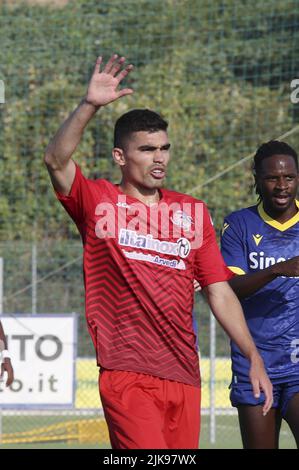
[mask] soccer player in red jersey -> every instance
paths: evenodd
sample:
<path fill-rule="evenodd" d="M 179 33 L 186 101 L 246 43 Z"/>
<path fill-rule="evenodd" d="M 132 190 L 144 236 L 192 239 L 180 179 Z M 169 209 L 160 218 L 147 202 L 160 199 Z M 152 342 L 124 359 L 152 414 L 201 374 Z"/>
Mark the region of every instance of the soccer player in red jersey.
<path fill-rule="evenodd" d="M 163 185 L 170 156 L 170 145 L 167 132 L 167 123 L 158 114 L 148 110 L 133 110 L 120 117 L 115 124 L 113 158 L 123 175 L 119 185 L 103 179 L 91 180 L 84 177 L 79 167 L 72 158 L 88 123 L 100 109 L 117 99 L 133 93 L 131 88 L 119 89 L 119 84 L 132 70 L 132 66 L 124 66 L 125 58 L 114 55 L 102 69 L 102 57 L 98 58 L 85 97 L 56 133 L 45 152 L 45 161 L 58 198 L 77 225 L 84 245 L 84 277 L 86 296 L 86 315 L 88 328 L 93 341 L 100 370 L 99 383 L 100 394 L 113 448 L 197 448 L 200 428 L 200 376 L 195 336 L 192 327 L 193 279 L 197 279 L 215 316 L 251 363 L 250 377 L 255 397 L 263 390 L 266 396 L 263 412 L 267 413 L 272 403 L 272 387 L 246 325 L 240 304 L 227 282 L 232 275 L 226 266 L 219 251 L 207 207 L 203 202 L 186 195 L 164 189 Z"/>

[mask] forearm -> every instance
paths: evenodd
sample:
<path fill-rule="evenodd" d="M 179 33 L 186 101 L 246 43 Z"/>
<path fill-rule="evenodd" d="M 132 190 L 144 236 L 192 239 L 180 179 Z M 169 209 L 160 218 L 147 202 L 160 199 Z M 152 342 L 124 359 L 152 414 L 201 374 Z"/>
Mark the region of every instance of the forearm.
<path fill-rule="evenodd" d="M 73 111 L 60 128 L 50 142 L 46 150 L 45 159 L 45 163 L 53 170 L 60 170 L 65 167 L 75 151 L 82 137 L 84 131 L 88 123 L 92 118 L 99 108 L 87 102 L 83 99 L 76 109 Z"/>
<path fill-rule="evenodd" d="M 254 397 L 259 398 L 261 389 L 265 394 L 265 402 L 262 410 L 264 415 L 270 410 L 273 400 L 272 386 L 266 373 L 263 360 L 256 347 L 247 326 L 241 306 L 239 301 L 227 282 L 220 282 L 207 286 L 204 290 L 208 300 L 211 309 L 219 322 L 230 337 L 237 345 L 243 354 L 249 359 L 250 363 L 249 378 L 252 385 Z"/>
<path fill-rule="evenodd" d="M 251 273 L 242 275 L 237 275 L 229 281 L 230 286 L 238 297 L 240 299 L 247 297 L 253 294 L 270 282 L 274 280 L 279 274 L 275 265 L 268 268 L 259 271 L 255 273 Z"/>
<path fill-rule="evenodd" d="M 241 305 L 238 299 L 230 288 L 228 284 L 227 284 L 226 288 L 223 288 L 220 295 L 216 294 L 210 294 L 207 291 L 207 300 L 212 311 L 215 317 L 231 339 L 235 342 L 243 354 L 252 361 L 258 354 L 257 350 L 247 325 L 246 323 Z"/>

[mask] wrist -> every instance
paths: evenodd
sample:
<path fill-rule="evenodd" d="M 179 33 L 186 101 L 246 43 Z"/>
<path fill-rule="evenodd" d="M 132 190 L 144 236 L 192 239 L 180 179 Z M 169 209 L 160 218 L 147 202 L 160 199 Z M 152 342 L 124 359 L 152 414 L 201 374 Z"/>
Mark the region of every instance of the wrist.
<path fill-rule="evenodd" d="M 262 359 L 257 349 L 255 348 L 249 353 L 248 358 L 251 364 L 257 363 L 262 361 Z"/>
<path fill-rule="evenodd" d="M 90 102 L 86 96 L 82 99 L 81 104 L 89 105 L 87 106 L 92 107 L 95 112 L 101 107 L 94 104 L 91 101 Z"/>
<path fill-rule="evenodd" d="M 1 351 L 1 357 L 2 361 L 4 359 L 10 359 L 11 357 L 9 351 L 6 349 L 5 349 Z"/>

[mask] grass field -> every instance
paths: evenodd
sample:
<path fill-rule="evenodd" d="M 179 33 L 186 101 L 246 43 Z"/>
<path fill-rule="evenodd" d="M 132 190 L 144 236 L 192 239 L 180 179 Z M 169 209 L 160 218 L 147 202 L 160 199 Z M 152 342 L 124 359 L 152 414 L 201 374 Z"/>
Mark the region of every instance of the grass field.
<path fill-rule="evenodd" d="M 200 443 L 200 448 L 205 449 L 241 449 L 242 447 L 237 419 L 237 416 L 221 416 L 217 417 L 216 437 L 216 444 L 211 444 L 209 440 L 209 416 L 202 416 L 202 427 Z M 110 447 L 106 439 L 104 442 L 92 443 L 86 443 L 82 444 L 67 442 L 37 443 L 1 445 L 0 449 L 85 449 L 106 449 Z M 295 442 L 286 424 L 284 422 L 281 430 L 280 449 L 295 449 L 296 447 Z M 9 417 L 14 422 L 5 423 L 11 427 L 24 427 L 24 417 Z M 47 417 L 48 422 L 54 424 L 60 418 L 56 417 Z M 45 424 L 43 419 L 42 425 Z"/>

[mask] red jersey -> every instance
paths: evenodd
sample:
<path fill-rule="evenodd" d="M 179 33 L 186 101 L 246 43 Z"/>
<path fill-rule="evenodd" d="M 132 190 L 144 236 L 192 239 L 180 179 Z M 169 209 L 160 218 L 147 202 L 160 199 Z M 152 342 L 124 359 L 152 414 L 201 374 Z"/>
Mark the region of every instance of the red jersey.
<path fill-rule="evenodd" d="M 84 277 L 86 296 L 85 305 L 88 328 L 96 350 L 98 365 L 106 369 L 129 371 L 147 374 L 200 387 L 200 378 L 196 340 L 192 325 L 192 316 L 194 293 L 193 280 L 197 279 L 202 287 L 231 278 L 232 274 L 227 268 L 219 251 L 208 211 L 204 203 L 189 196 L 161 188 L 159 203 L 149 207 L 136 199 L 122 193 L 118 186 L 104 179 L 90 180 L 84 177 L 77 165 L 75 177 L 69 196 L 57 193 L 57 197 L 75 222 L 82 237 L 84 248 Z"/>

